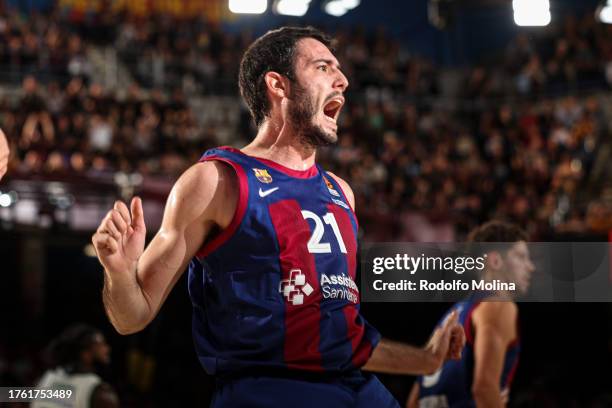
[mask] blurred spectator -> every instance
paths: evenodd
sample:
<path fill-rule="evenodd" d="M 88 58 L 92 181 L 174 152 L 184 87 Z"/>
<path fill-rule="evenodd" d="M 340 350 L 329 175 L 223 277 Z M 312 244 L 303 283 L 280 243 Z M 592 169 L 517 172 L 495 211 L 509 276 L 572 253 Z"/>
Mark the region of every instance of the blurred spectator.
<path fill-rule="evenodd" d="M 110 408 L 119 406 L 119 401 L 114 389 L 97 374 L 101 367 L 107 366 L 110 362 L 110 348 L 103 335 L 100 331 L 90 326 L 81 324 L 71 326 L 63 331 L 48 347 L 49 370 L 45 372 L 36 387 L 41 389 L 70 390 L 74 394 L 71 398 L 71 406 L 82 408 L 97 407 L 101 406 Z M 32 408 L 64 406 L 63 403 L 50 402 L 42 400 L 38 400 L 30 404 Z"/>

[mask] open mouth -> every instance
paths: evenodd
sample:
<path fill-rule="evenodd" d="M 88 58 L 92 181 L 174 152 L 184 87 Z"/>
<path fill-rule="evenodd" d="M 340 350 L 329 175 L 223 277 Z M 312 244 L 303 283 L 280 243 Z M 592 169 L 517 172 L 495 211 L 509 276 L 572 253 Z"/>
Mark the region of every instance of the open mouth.
<path fill-rule="evenodd" d="M 325 115 L 335 123 L 338 117 L 342 107 L 344 103 L 344 98 L 340 97 L 336 97 L 331 100 L 324 105 L 323 111 Z"/>

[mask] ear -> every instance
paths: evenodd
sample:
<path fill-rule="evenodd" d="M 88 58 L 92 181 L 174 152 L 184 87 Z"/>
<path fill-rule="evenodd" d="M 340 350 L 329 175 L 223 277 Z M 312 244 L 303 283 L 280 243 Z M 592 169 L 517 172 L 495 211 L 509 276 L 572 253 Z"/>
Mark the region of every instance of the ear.
<path fill-rule="evenodd" d="M 489 267 L 493 270 L 498 270 L 502 268 L 503 264 L 503 260 L 501 254 L 497 251 L 492 251 L 487 253 L 487 263 Z"/>
<path fill-rule="evenodd" d="M 287 79 L 279 73 L 272 71 L 270 71 L 265 74 L 264 79 L 268 90 L 272 95 L 276 97 L 281 98 L 287 97 L 289 92 Z"/>
<path fill-rule="evenodd" d="M 87 364 L 91 363 L 92 358 L 92 354 L 90 350 L 89 349 L 81 351 L 80 356 L 81 360 L 85 362 Z"/>

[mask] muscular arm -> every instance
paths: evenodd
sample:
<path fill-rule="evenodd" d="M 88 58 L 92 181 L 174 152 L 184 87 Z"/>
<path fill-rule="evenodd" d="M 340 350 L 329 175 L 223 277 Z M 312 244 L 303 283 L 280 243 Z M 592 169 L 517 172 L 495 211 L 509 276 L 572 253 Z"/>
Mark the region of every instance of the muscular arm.
<path fill-rule="evenodd" d="M 132 203 L 132 215 L 123 203 L 117 203 L 106 218 L 110 221 L 93 236 L 98 255 L 105 268 L 105 281 L 103 293 L 103 300 L 110 321 L 120 334 L 129 334 L 142 330 L 156 315 L 174 285 L 213 227 L 225 228 L 230 222 L 236 205 L 237 183 L 231 169 L 218 161 L 195 164 L 182 175 L 173 188 L 167 201 L 161 227 L 143 254 L 138 256 L 138 251 L 130 253 L 131 228 L 136 233 L 144 224 L 141 206 Z M 113 242 L 106 249 L 99 241 L 108 235 L 119 236 L 118 246 L 124 246 L 125 251 L 120 248 L 112 254 L 104 253 L 113 251 Z M 106 228 L 112 231 L 105 235 Z M 101 236 L 96 244 L 97 234 Z"/>
<path fill-rule="evenodd" d="M 382 339 L 375 349 L 367 363 L 363 368 L 364 370 L 390 374 L 412 375 L 429 374 L 434 373 L 441 363 L 442 358 L 437 358 L 431 351 L 426 348 L 420 348 L 386 339 Z"/>
<path fill-rule="evenodd" d="M 392 374 L 419 374 L 432 372 L 436 369 L 438 362 L 436 358 L 429 350 L 386 339 L 383 338 L 374 350 L 370 358 L 363 369 L 369 371 L 380 372 Z M 348 184 L 344 180 L 332 173 L 328 172 L 341 187 L 346 198 L 353 210 L 355 209 L 355 203 L 353 191 Z"/>
<path fill-rule="evenodd" d="M 472 391 L 477 407 L 484 407 L 488 408 L 505 407 L 500 387 L 500 381 L 503 369 L 506 350 L 508 346 L 516 337 L 517 306 L 511 302 L 483 302 L 475 311 L 473 315 L 473 323 L 476 335 L 475 336 L 474 353 L 475 357 L 474 378 Z"/>
<path fill-rule="evenodd" d="M 369 360 L 363 368 L 365 370 L 393 374 L 416 375 L 424 375 L 431 374 L 439 369 L 447 359 L 460 359 L 465 339 L 463 328 L 457 323 L 458 313 L 452 312 L 442 325 L 436 328 L 425 348 L 420 348 L 386 339 L 382 339 L 373 352 Z"/>
<path fill-rule="evenodd" d="M 392 374 L 419 374 L 433 372 L 437 366 L 438 362 L 435 356 L 428 350 L 397 342 L 386 339 L 382 339 L 373 352 L 372 355 L 363 369 L 369 371 L 380 372 Z M 353 210 L 355 210 L 355 205 L 354 194 L 348 183 L 339 177 L 332 173 L 328 172 L 341 187 L 346 198 Z"/>
<path fill-rule="evenodd" d="M 456 315 L 441 328 L 437 329 L 426 347 L 422 348 L 412 346 L 404 343 L 396 342 L 386 339 L 382 339 L 375 349 L 363 369 L 369 371 L 396 374 L 416 375 L 433 373 L 438 369 L 446 358 L 459 358 L 465 340 L 463 330 L 456 322 Z M 353 211 L 355 211 L 355 203 L 354 194 L 347 182 L 329 171 L 328 173 L 340 186 Z"/>

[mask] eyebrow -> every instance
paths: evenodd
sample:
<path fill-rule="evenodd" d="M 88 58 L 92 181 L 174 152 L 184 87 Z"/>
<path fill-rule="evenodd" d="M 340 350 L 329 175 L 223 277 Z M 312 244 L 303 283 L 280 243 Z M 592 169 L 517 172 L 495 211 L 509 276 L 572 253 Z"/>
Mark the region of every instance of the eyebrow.
<path fill-rule="evenodd" d="M 311 64 L 316 64 L 322 62 L 326 63 L 326 64 L 334 66 L 338 69 L 341 69 L 341 67 L 339 63 L 335 64 L 333 60 L 329 59 L 319 58 L 321 59 L 318 59 L 311 61 Z"/>

